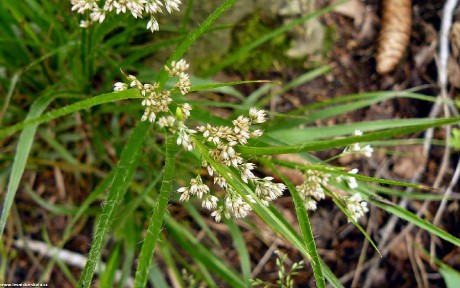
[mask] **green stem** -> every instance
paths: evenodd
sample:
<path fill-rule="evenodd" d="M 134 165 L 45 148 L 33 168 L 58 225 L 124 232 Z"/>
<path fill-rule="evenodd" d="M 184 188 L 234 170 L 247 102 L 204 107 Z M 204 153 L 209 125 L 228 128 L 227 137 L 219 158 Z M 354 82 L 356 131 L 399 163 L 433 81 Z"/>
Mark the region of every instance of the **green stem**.
<path fill-rule="evenodd" d="M 90 288 L 95 269 L 101 253 L 103 241 L 117 210 L 122 199 L 130 184 L 136 168 L 139 162 L 141 153 L 141 146 L 150 126 L 148 122 L 140 122 L 134 129 L 122 153 L 119 163 L 115 169 L 114 175 L 106 187 L 108 194 L 103 207 L 96 230 L 89 255 L 81 276 L 76 287 L 81 287 Z"/>
<path fill-rule="evenodd" d="M 286 185 L 290 191 L 295 207 L 299 224 L 304 242 L 309 254 L 311 258 L 310 260 L 312 266 L 317 287 L 322 288 L 326 286 L 320 259 L 317 250 L 314 237 L 308 215 L 307 211 L 305 207 L 304 202 L 292 182 L 289 181 L 284 175 L 279 172 L 271 162 L 265 159 L 260 159 L 261 163 L 276 173 Z"/>
<path fill-rule="evenodd" d="M 158 201 L 156 206 L 153 210 L 146 236 L 143 243 L 140 254 L 135 279 L 134 287 L 145 287 L 146 285 L 148 273 L 150 268 L 157 240 L 158 240 L 163 222 L 164 216 L 166 212 L 172 185 L 172 183 L 175 173 L 175 157 L 177 148 L 172 135 L 168 135 L 166 139 L 166 151 L 165 170 L 163 178 Z"/>

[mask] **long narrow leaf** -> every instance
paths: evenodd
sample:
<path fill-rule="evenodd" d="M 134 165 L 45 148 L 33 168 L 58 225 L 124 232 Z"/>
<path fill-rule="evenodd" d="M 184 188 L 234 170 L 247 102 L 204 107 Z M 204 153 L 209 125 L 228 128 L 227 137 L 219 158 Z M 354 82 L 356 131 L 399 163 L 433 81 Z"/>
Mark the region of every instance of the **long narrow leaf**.
<path fill-rule="evenodd" d="M 119 163 L 115 169 L 114 177 L 108 187 L 109 191 L 98 223 L 88 259 L 78 283 L 78 287 L 90 287 L 96 265 L 100 256 L 100 253 L 105 235 L 113 220 L 120 201 L 128 187 L 140 157 L 140 149 L 145 136 L 150 124 L 146 122 L 141 122 L 133 131 L 124 150 L 123 151 Z"/>
<path fill-rule="evenodd" d="M 41 116 L 33 115 L 35 116 L 20 123 L 4 128 L 0 130 L 0 138 L 3 138 L 16 132 L 30 125 L 38 125 L 72 113 L 99 105 L 125 99 L 140 98 L 141 96 L 138 90 L 131 89 L 123 91 L 105 94 L 90 98 L 49 112 Z"/>
<path fill-rule="evenodd" d="M 429 232 L 459 247 L 460 247 L 460 239 L 448 233 L 440 228 L 435 226 L 427 221 L 422 219 L 414 214 L 396 205 L 389 205 L 387 204 L 372 198 L 369 198 L 369 202 L 378 207 L 402 219 L 404 219 L 428 232 Z"/>
<path fill-rule="evenodd" d="M 0 220 L 0 237 L 2 236 L 11 207 L 22 176 L 25 169 L 26 162 L 32 146 L 33 141 L 38 125 L 36 124 L 28 127 L 21 133 L 13 163 L 12 170 L 5 197 L 3 203 L 3 207 Z M 54 93 L 39 97 L 32 106 L 26 118 L 27 119 L 35 118 L 41 114 L 51 102 L 51 101 L 59 95 Z"/>
<path fill-rule="evenodd" d="M 248 157 L 263 155 L 286 154 L 309 152 L 341 147 L 355 143 L 365 142 L 384 139 L 406 134 L 423 131 L 429 128 L 445 125 L 460 123 L 460 118 L 449 118 L 447 119 L 438 119 L 432 120 L 430 124 L 415 125 L 374 132 L 368 133 L 361 136 L 356 136 L 339 139 L 312 142 L 307 144 L 292 146 L 270 147 L 251 147 L 247 146 L 239 147 L 238 150 Z"/>
<path fill-rule="evenodd" d="M 168 135 L 166 139 L 166 151 L 165 170 L 160 191 L 158 202 L 152 213 L 146 235 L 141 250 L 135 278 L 135 287 L 145 287 L 147 280 L 154 253 L 154 250 L 159 237 L 160 232 L 163 222 L 163 218 L 166 211 L 169 200 L 170 193 L 175 170 L 175 158 L 177 147 L 172 135 Z"/>
<path fill-rule="evenodd" d="M 317 251 L 314 237 L 305 205 L 301 198 L 300 194 L 292 183 L 282 174 L 275 168 L 273 164 L 266 160 L 262 162 L 269 168 L 276 173 L 287 186 L 291 194 L 294 203 L 297 216 L 303 239 L 306 246 L 311 256 L 311 264 L 314 272 L 314 276 L 316 281 L 317 287 L 321 288 L 326 286 L 321 265 L 320 258 Z"/>

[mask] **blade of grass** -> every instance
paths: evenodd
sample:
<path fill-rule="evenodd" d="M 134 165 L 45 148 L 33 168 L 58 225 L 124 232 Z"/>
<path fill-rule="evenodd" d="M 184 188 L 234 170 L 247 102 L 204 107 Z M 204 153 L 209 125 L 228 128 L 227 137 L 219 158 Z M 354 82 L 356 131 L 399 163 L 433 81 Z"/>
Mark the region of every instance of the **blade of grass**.
<path fill-rule="evenodd" d="M 216 83 L 206 85 L 192 86 L 190 90 L 191 91 L 211 90 L 216 88 L 232 86 L 239 85 L 247 84 L 260 83 L 274 83 L 277 81 L 265 80 L 249 80 L 247 81 L 236 81 L 232 82 Z"/>
<path fill-rule="evenodd" d="M 139 257 L 135 278 L 135 287 L 145 287 L 147 280 L 154 253 L 155 246 L 158 239 L 163 222 L 163 218 L 165 214 L 169 200 L 172 183 L 175 173 L 175 157 L 177 150 L 177 146 L 171 134 L 166 137 L 166 150 L 165 169 L 160 190 L 160 192 L 157 204 L 152 213 L 146 236 L 143 243 Z"/>
<path fill-rule="evenodd" d="M 268 147 L 256 147 L 246 146 L 238 147 L 239 152 L 242 152 L 243 156 L 250 157 L 261 155 L 288 154 L 299 153 L 323 150 L 333 148 L 346 146 L 351 144 L 383 139 L 401 135 L 423 131 L 429 128 L 458 123 L 460 122 L 460 118 L 450 118 L 446 119 L 433 119 L 430 124 L 413 125 L 409 126 L 368 133 L 361 136 L 355 136 L 339 139 L 312 142 L 307 144 L 292 146 Z"/>
<path fill-rule="evenodd" d="M 296 189 L 292 182 L 287 179 L 284 175 L 280 173 L 270 161 L 264 159 L 262 162 L 266 167 L 270 169 L 285 183 L 289 190 L 291 194 L 294 203 L 298 221 L 301 231 L 305 246 L 307 247 L 308 251 L 311 256 L 311 262 L 317 287 L 321 288 L 326 286 L 319 255 L 316 246 L 314 237 L 305 205 L 299 193 Z"/>
<path fill-rule="evenodd" d="M 243 279 L 249 281 L 251 272 L 250 259 L 247 247 L 245 243 L 241 232 L 239 228 L 233 220 L 228 220 L 224 222 L 227 224 L 230 233 L 233 239 L 233 243 L 236 249 L 238 255 L 240 259 L 241 271 L 242 271 Z M 245 284 L 250 287 L 250 281 Z"/>
<path fill-rule="evenodd" d="M 20 123 L 6 127 L 0 130 L 0 138 L 3 138 L 12 134 L 31 125 L 38 125 L 78 111 L 86 109 L 95 106 L 120 100 L 130 99 L 137 98 L 141 98 L 139 91 L 134 89 L 124 91 L 109 93 L 93 97 L 49 112 L 41 116 L 34 115 L 28 119 Z"/>
<path fill-rule="evenodd" d="M 369 202 L 378 207 L 386 211 L 419 227 L 424 230 L 433 234 L 459 247 L 460 247 L 460 239 L 448 233 L 440 228 L 433 225 L 425 220 L 424 220 L 410 212 L 396 205 L 389 205 L 378 200 L 372 197 L 369 197 Z"/>
<path fill-rule="evenodd" d="M 121 199 L 129 185 L 140 158 L 140 148 L 141 146 L 147 131 L 150 126 L 149 123 L 142 122 L 137 126 L 135 127 L 122 153 L 119 164 L 115 167 L 113 177 L 106 187 L 109 191 L 99 220 L 86 264 L 78 283 L 78 287 L 90 287 L 96 265 L 98 261 L 102 247 L 103 240 L 118 207 Z"/>
<path fill-rule="evenodd" d="M 287 129 L 275 130 L 271 130 L 265 134 L 275 138 L 282 139 L 292 145 L 303 143 L 314 140 L 342 136 L 349 134 L 352 134 L 357 128 L 363 132 L 368 132 L 392 128 L 423 124 L 431 123 L 432 119 L 420 118 L 414 118 L 410 119 L 398 119 L 370 121 L 365 121 L 357 123 L 342 124 L 326 127 L 311 127 Z"/>
<path fill-rule="evenodd" d="M 220 247 L 218 248 L 222 248 L 222 247 L 214 232 L 212 231 L 205 221 L 202 216 L 193 205 L 187 202 L 188 203 L 183 203 L 186 209 L 189 214 L 200 227 L 200 228 L 204 230 L 211 241 L 212 241 L 214 245 Z"/>
<path fill-rule="evenodd" d="M 313 80 L 318 77 L 326 74 L 332 70 L 331 66 L 326 65 L 314 69 L 303 74 L 288 83 L 282 87 L 281 86 L 281 90 L 271 94 L 261 100 L 258 104 L 259 108 L 269 104 L 272 99 L 279 95 L 283 95 L 284 94 L 291 89 Z"/>
<path fill-rule="evenodd" d="M 103 288 L 112 288 L 114 287 L 115 275 L 120 264 L 121 259 L 122 255 L 121 254 L 121 250 L 122 248 L 121 243 L 117 243 L 111 250 L 109 259 L 106 265 L 105 269 L 100 276 L 100 287 Z"/>
<path fill-rule="evenodd" d="M 173 236 L 172 238 L 190 254 L 196 262 L 201 262 L 210 270 L 220 277 L 231 287 L 247 287 L 247 285 L 236 272 L 225 263 L 211 251 L 199 242 L 200 241 L 185 228 L 176 221 L 170 217 L 166 217 L 165 221 L 167 225 L 168 232 Z"/>
<path fill-rule="evenodd" d="M 32 125 L 23 130 L 20 136 L 15 155 L 10 176 L 6 194 L 4 198 L 0 221 L 0 237 L 2 236 L 11 207 L 22 176 L 25 169 L 26 162 L 32 146 L 33 141 L 38 125 L 39 124 Z M 52 93 L 46 95 L 40 96 L 33 104 L 25 120 L 34 118 L 40 115 L 55 98 L 65 95 L 58 93 Z"/>

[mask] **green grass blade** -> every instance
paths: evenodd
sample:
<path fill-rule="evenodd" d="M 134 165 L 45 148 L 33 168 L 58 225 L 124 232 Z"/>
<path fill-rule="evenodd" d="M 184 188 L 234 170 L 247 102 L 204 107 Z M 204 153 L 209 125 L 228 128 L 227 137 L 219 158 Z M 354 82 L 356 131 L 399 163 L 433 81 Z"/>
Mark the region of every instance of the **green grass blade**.
<path fill-rule="evenodd" d="M 373 92 L 354 94 L 337 97 L 332 99 L 307 105 L 299 109 L 294 110 L 290 112 L 281 114 L 273 114 L 278 116 L 280 120 L 274 119 L 274 122 L 269 129 L 272 131 L 283 129 L 295 128 L 301 125 L 312 123 L 317 120 L 323 119 L 354 111 L 354 110 L 366 107 L 376 103 L 395 98 L 405 98 L 416 99 L 424 101 L 432 102 L 434 98 L 432 97 L 414 93 L 409 91 L 376 91 L 378 92 Z"/>
<path fill-rule="evenodd" d="M 147 231 L 147 233 L 142 246 L 137 267 L 134 286 L 137 287 L 145 287 L 147 282 L 148 274 L 151 265 L 155 247 L 158 239 L 163 222 L 163 218 L 167 209 L 173 179 L 175 172 L 175 157 L 177 150 L 177 146 L 171 134 L 166 137 L 166 151 L 165 170 L 160 191 L 158 202 L 152 213 Z"/>
<path fill-rule="evenodd" d="M 243 278 L 249 281 L 251 272 L 250 259 L 248 250 L 245 242 L 244 241 L 243 236 L 239 228 L 233 220 L 225 221 L 229 229 L 231 235 L 233 239 L 233 243 L 238 254 L 240 259 L 241 270 L 242 272 Z M 247 281 L 246 286 L 250 287 L 250 283 Z"/>
<path fill-rule="evenodd" d="M 434 127 L 459 123 L 460 122 L 460 118 L 449 118 L 447 119 L 437 119 L 430 121 L 430 124 L 413 125 L 409 126 L 368 133 L 361 136 L 355 136 L 339 139 L 319 141 L 301 145 L 273 147 L 252 147 L 248 146 L 238 147 L 239 152 L 242 152 L 243 156 L 250 157 L 261 155 L 288 154 L 299 153 L 323 150 L 340 147 L 343 147 L 354 143 L 358 143 L 384 139 L 406 134 L 418 132 Z"/>
<path fill-rule="evenodd" d="M 289 190 L 291 194 L 294 203 L 298 221 L 301 231 L 305 246 L 307 247 L 308 251 L 311 256 L 311 262 L 317 287 L 322 288 L 326 287 L 325 281 L 318 252 L 316 248 L 315 241 L 312 229 L 304 202 L 292 182 L 288 180 L 285 176 L 278 171 L 272 163 L 267 160 L 263 160 L 262 163 L 267 167 L 273 171 L 285 183 Z"/>
<path fill-rule="evenodd" d="M 435 226 L 427 221 L 422 219 L 414 214 L 396 205 L 389 205 L 377 200 L 370 197 L 369 200 L 372 204 L 386 211 L 419 227 L 424 230 L 433 234 L 459 247 L 460 247 L 460 239 L 446 232 L 440 228 Z"/>
<path fill-rule="evenodd" d="M 214 245 L 220 249 L 222 248 L 222 247 L 218 239 L 215 234 L 210 228 L 201 214 L 197 210 L 194 205 L 188 202 L 184 203 L 183 204 L 189 214 L 204 232 L 205 230 L 206 234 L 213 243 Z"/>
<path fill-rule="evenodd" d="M 326 127 L 311 127 L 275 130 L 270 129 L 270 131 L 265 134 L 271 137 L 284 140 L 284 141 L 293 145 L 308 142 L 313 140 L 322 139 L 333 137 L 336 137 L 353 134 L 356 129 L 358 129 L 364 132 L 368 132 L 392 128 L 431 123 L 432 119 L 420 118 L 412 118 L 410 119 L 399 119 L 368 121 L 346 124 L 342 124 Z"/>
<path fill-rule="evenodd" d="M 189 232 L 187 228 L 181 225 L 176 221 L 170 217 L 166 217 L 165 219 L 168 231 L 176 242 L 185 249 L 196 262 L 200 262 L 217 275 L 228 284 L 229 287 L 245 287 L 247 286 L 246 282 L 241 279 L 241 276 L 232 269 L 211 251 L 199 242 L 194 235 Z"/>
<path fill-rule="evenodd" d="M 115 275 L 118 268 L 119 267 L 122 255 L 121 254 L 122 246 L 118 242 L 110 252 L 110 256 L 105 269 L 100 276 L 100 288 L 112 288 L 114 287 Z"/>
<path fill-rule="evenodd" d="M 78 283 L 78 287 L 90 287 L 92 280 L 95 268 L 99 258 L 104 238 L 119 205 L 120 200 L 123 196 L 129 185 L 141 155 L 140 150 L 142 144 L 150 123 L 142 122 L 137 126 L 135 127 L 122 153 L 119 164 L 116 166 L 111 183 L 108 186 L 109 191 L 98 223 L 88 259 Z"/>
<path fill-rule="evenodd" d="M 282 87 L 280 91 L 276 91 L 276 93 L 273 93 L 264 98 L 263 100 L 258 103 L 258 106 L 261 107 L 266 105 L 269 104 L 272 99 L 277 96 L 285 94 L 288 91 L 303 84 L 313 80 L 314 79 L 325 74 L 326 74 L 332 70 L 332 67 L 330 66 L 325 65 L 314 69 L 303 74 L 294 79 Z"/>
<path fill-rule="evenodd" d="M 200 85 L 192 86 L 190 90 L 190 91 L 194 91 L 209 90 L 224 87 L 239 85 L 247 84 L 262 83 L 274 83 L 277 81 L 265 80 L 249 80 L 245 81 L 236 81 L 232 82 L 216 83 L 204 85 Z"/>
<path fill-rule="evenodd" d="M 93 107 L 99 105 L 121 100 L 127 99 L 140 98 L 141 96 L 137 89 L 130 89 L 124 91 L 109 93 L 90 98 L 49 112 L 41 116 L 34 115 L 34 116 L 20 123 L 0 129 L 0 138 L 3 138 L 14 133 L 31 125 L 38 125 L 58 118 L 78 111 Z"/>
<path fill-rule="evenodd" d="M 28 156 L 32 146 L 33 141 L 38 125 L 38 124 L 27 127 L 22 133 L 21 133 L 18 144 L 12 167 L 12 170 L 7 188 L 7 192 L 3 201 L 3 206 L 0 221 L 0 238 L 3 234 L 4 230 L 11 207 L 22 176 L 24 171 Z M 60 94 L 50 94 L 39 97 L 33 104 L 25 120 L 34 118 L 38 116 L 43 112 L 53 99 L 57 97 Z"/>

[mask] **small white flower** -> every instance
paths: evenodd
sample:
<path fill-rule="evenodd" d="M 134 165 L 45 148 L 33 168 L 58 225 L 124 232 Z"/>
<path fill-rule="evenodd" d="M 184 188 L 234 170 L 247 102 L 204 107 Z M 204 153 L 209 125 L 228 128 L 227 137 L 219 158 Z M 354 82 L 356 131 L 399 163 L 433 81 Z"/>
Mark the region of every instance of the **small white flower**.
<path fill-rule="evenodd" d="M 343 153 L 348 154 L 352 153 L 364 155 L 364 156 L 369 158 L 371 157 L 373 153 L 373 149 L 370 144 L 363 147 L 358 143 L 354 143 L 344 149 Z M 364 133 L 360 130 L 356 129 L 354 132 L 354 136 L 362 136 L 363 134 Z"/>
<path fill-rule="evenodd" d="M 202 207 L 208 209 L 206 210 L 211 210 L 216 208 L 217 206 L 218 199 L 216 196 L 210 195 L 206 195 L 203 199 L 202 203 Z"/>
<path fill-rule="evenodd" d="M 258 124 L 263 123 L 266 121 L 266 112 L 263 110 L 258 110 L 254 107 L 250 109 L 249 114 L 250 118 L 256 123 Z"/>
<path fill-rule="evenodd" d="M 191 87 L 191 83 L 189 75 L 186 73 L 183 72 L 179 74 L 179 80 L 175 86 L 178 87 L 182 95 L 186 95 L 190 91 Z"/>
<path fill-rule="evenodd" d="M 211 213 L 211 216 L 215 218 L 215 221 L 219 223 L 221 221 L 223 212 L 222 207 L 218 209 Z"/>
<path fill-rule="evenodd" d="M 355 194 L 348 198 L 345 198 L 346 207 L 349 212 L 351 217 L 355 222 L 366 213 L 368 212 L 367 203 L 368 202 L 363 201 L 360 194 L 359 193 L 355 193 Z"/>
<path fill-rule="evenodd" d="M 162 128 L 169 127 L 169 128 L 174 126 L 175 122 L 176 122 L 176 118 L 172 116 L 163 116 L 158 119 L 157 124 Z"/>
<path fill-rule="evenodd" d="M 256 186 L 255 193 L 257 196 L 266 201 L 267 202 L 263 204 L 268 206 L 268 202 L 276 199 L 281 196 L 282 196 L 283 192 L 286 188 L 284 184 L 280 183 L 272 183 L 273 177 L 266 177 L 262 179 L 258 178 L 254 180 Z"/>
<path fill-rule="evenodd" d="M 180 200 L 181 202 L 188 201 L 190 197 L 190 193 L 189 188 L 185 187 L 182 187 L 177 190 L 178 193 L 182 193 L 181 197 L 180 195 Z"/>
<path fill-rule="evenodd" d="M 373 151 L 374 151 L 372 147 L 369 145 L 367 145 L 361 149 L 361 153 L 366 157 L 368 158 L 372 157 Z"/>
<path fill-rule="evenodd" d="M 89 21 L 81 20 L 79 26 L 79 27 L 84 28 L 88 28 L 90 26 L 91 22 Z"/>
<path fill-rule="evenodd" d="M 172 61 L 170 67 L 166 66 L 165 69 L 171 77 L 174 76 L 180 76 L 180 74 L 185 72 L 185 71 L 189 69 L 189 64 L 183 59 L 182 59 L 178 61 Z"/>
<path fill-rule="evenodd" d="M 318 201 L 325 198 L 325 194 L 323 188 L 328 183 L 330 175 L 319 171 L 309 169 L 304 172 L 305 176 L 305 181 L 300 185 L 296 187 L 297 191 L 301 194 L 305 202 L 309 197 L 314 197 Z"/>
<path fill-rule="evenodd" d="M 348 186 L 352 189 L 356 189 L 358 186 L 358 184 L 355 177 L 349 176 L 347 178 L 346 176 Z M 355 168 L 348 172 L 350 174 L 356 174 L 360 171 L 359 170 Z"/>
<path fill-rule="evenodd" d="M 200 199 L 202 199 L 204 195 L 206 195 L 208 194 L 210 190 L 208 186 L 202 182 L 202 180 L 200 176 L 195 177 L 197 178 L 191 179 L 190 183 L 190 187 L 189 190 L 191 195 L 195 195 Z"/>
<path fill-rule="evenodd" d="M 231 211 L 235 218 L 244 218 L 252 209 L 250 205 L 244 201 L 244 199 L 234 191 L 233 192 L 231 188 L 229 188 L 225 197 L 225 208 L 229 211 Z"/>
<path fill-rule="evenodd" d="M 149 14 L 162 13 L 161 5 L 162 7 L 163 5 L 163 3 L 161 1 L 157 0 L 150 0 L 145 4 L 144 8 L 145 12 Z"/>
<path fill-rule="evenodd" d="M 179 5 L 182 3 L 178 0 L 166 0 L 165 6 L 166 10 L 170 13 L 172 13 L 172 9 L 173 10 L 179 11 Z"/>
<path fill-rule="evenodd" d="M 102 23 L 104 20 L 106 15 L 105 14 L 101 9 L 97 8 L 90 13 L 90 18 L 92 22 L 97 22 Z"/>
<path fill-rule="evenodd" d="M 114 91 L 122 91 L 128 89 L 128 88 L 127 84 L 126 84 L 122 82 L 116 82 L 114 85 Z"/>
<path fill-rule="evenodd" d="M 159 24 L 156 19 L 152 16 L 148 22 L 147 25 L 147 29 L 150 29 L 152 33 L 155 31 L 159 31 Z"/>
<path fill-rule="evenodd" d="M 188 116 L 189 118 L 191 114 L 190 112 L 192 109 L 191 105 L 187 103 L 184 104 L 179 106 L 184 117 L 184 120 L 188 118 Z"/>
<path fill-rule="evenodd" d="M 188 128 L 189 127 L 185 126 L 183 122 L 178 122 L 180 123 L 179 132 L 176 134 L 178 135 L 177 140 L 177 145 L 182 145 L 184 149 L 186 149 L 188 151 L 192 151 L 194 146 L 193 147 L 193 143 L 190 137 L 190 134 L 192 134 L 196 133 L 196 131 Z"/>
<path fill-rule="evenodd" d="M 317 208 L 317 202 L 313 199 L 310 197 L 306 197 L 308 198 L 304 200 L 304 202 L 305 208 L 309 211 L 315 211 Z"/>

